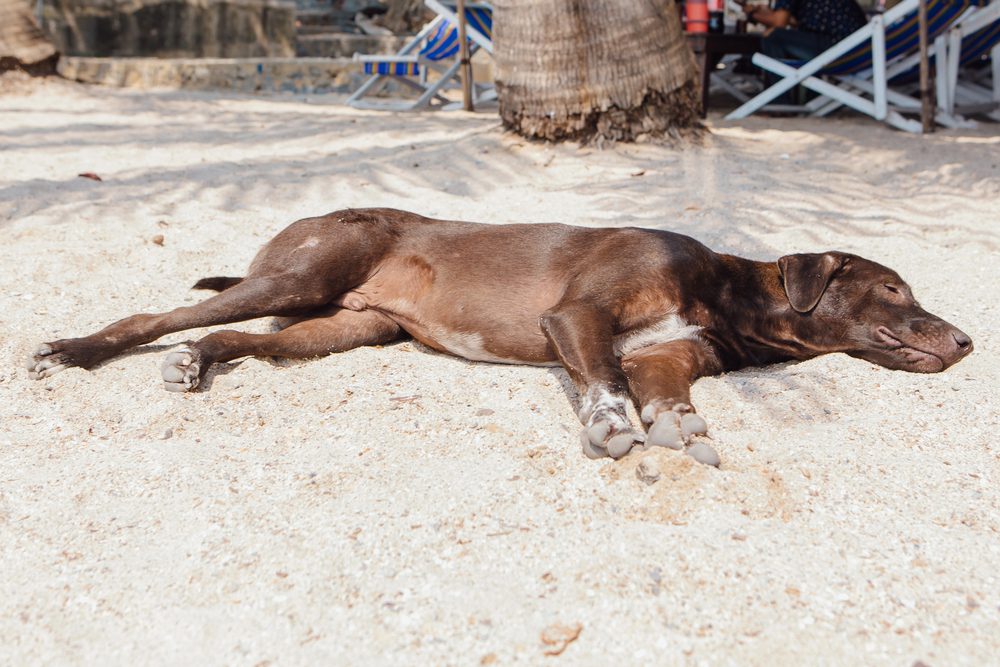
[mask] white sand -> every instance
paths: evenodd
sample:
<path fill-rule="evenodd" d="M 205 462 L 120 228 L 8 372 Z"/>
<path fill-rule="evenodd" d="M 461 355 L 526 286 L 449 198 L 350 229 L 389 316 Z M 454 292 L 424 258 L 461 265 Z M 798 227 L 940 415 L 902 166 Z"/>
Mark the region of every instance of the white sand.
<path fill-rule="evenodd" d="M 1000 358 L 1000 126 L 915 138 L 860 119 L 816 121 L 754 119 L 737 126 L 716 121 L 704 150 L 625 145 L 608 151 L 535 145 L 502 134 L 494 114 L 387 115 L 349 110 L 331 100 L 121 91 L 50 83 L 7 86 L 0 97 L 0 353 L 6 361 L 0 380 L 0 664 L 555 664 L 912 665 L 994 665 L 1000 655 Z M 202 275 L 239 275 L 262 242 L 294 219 L 343 207 L 396 206 L 433 216 L 502 222 L 562 221 L 586 225 L 641 225 L 687 232 L 717 249 L 757 258 L 836 248 L 865 255 L 898 269 L 926 307 L 970 333 L 978 351 L 946 373 L 928 376 L 892 372 L 840 355 L 702 380 L 693 393 L 724 463 L 715 471 L 668 450 L 652 454 L 664 477 L 651 487 L 635 479 L 636 459 L 595 462 L 582 457 L 568 380 L 562 371 L 468 363 L 405 343 L 296 364 L 253 359 L 221 366 L 196 394 L 168 394 L 160 388 L 159 363 L 169 347 L 204 332 L 173 335 L 89 373 L 75 368 L 38 383 L 29 379 L 22 363 L 40 341 L 85 334 L 127 314 L 166 310 L 201 297 L 187 288 Z M 559 658 L 545 657 L 542 633 L 554 623 L 583 629 Z M 104 183 L 76 177 L 96 171 Z"/>

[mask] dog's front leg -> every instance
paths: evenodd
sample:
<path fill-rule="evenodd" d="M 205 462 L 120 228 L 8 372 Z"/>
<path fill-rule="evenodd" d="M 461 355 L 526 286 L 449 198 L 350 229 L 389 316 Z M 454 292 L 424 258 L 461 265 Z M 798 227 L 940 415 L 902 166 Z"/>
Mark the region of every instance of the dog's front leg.
<path fill-rule="evenodd" d="M 644 440 L 644 435 L 633 428 L 626 413 L 627 379 L 614 353 L 612 338 L 613 324 L 605 311 L 590 304 L 576 302 L 559 305 L 541 316 L 540 324 L 556 354 L 580 392 L 582 400 L 579 416 L 585 428 L 581 438 L 585 455 L 593 458 L 608 456 L 619 458 L 628 453 L 634 445 Z"/>
<path fill-rule="evenodd" d="M 703 463 L 719 465 L 718 455 L 704 442 L 692 444 L 694 438 L 707 434 L 707 426 L 704 420 L 696 414 L 690 400 L 690 384 L 700 376 L 713 374 L 721 370 L 716 354 L 701 340 L 684 339 L 662 343 L 643 348 L 625 356 L 621 362 L 633 397 L 639 408 L 642 421 L 649 426 L 646 442 L 647 446 L 661 446 L 679 450 L 689 445 L 688 453 Z"/>

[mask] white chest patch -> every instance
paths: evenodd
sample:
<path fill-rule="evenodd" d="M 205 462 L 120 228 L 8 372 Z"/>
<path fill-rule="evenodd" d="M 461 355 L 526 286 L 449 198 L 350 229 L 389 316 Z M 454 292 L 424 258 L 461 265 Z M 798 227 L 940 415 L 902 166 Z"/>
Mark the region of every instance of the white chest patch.
<path fill-rule="evenodd" d="M 556 361 L 550 363 L 536 364 L 517 359 L 503 358 L 488 351 L 480 334 L 473 332 L 457 332 L 440 329 L 434 329 L 429 332 L 434 342 L 452 354 L 469 360 L 495 363 L 552 366 L 558 366 L 560 362 Z"/>
<path fill-rule="evenodd" d="M 439 330 L 431 332 L 436 343 L 453 354 L 470 360 L 483 361 L 495 361 L 496 359 L 485 350 L 483 338 L 477 333 Z"/>
<path fill-rule="evenodd" d="M 669 314 L 659 321 L 641 329 L 637 329 L 615 337 L 613 343 L 616 356 L 621 357 L 642 348 L 661 343 L 695 338 L 702 327 L 689 324 L 677 314 Z"/>

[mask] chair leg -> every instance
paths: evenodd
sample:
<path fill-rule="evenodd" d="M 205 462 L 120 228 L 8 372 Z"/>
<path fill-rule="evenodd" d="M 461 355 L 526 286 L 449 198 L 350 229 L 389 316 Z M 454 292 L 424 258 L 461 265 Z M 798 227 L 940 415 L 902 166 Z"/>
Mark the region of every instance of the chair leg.
<path fill-rule="evenodd" d="M 422 94 L 413 107 L 414 109 L 422 107 L 427 105 L 436 97 L 444 99 L 440 94 L 441 90 L 458 71 L 461 63 L 457 61 L 442 73 L 441 78 L 433 84 L 427 87 L 426 91 Z"/>
<path fill-rule="evenodd" d="M 365 83 L 346 100 L 347 105 L 352 105 L 363 97 L 371 92 L 376 92 L 375 88 L 384 84 L 383 80 L 385 77 L 381 75 L 374 75 L 368 79 Z"/>
<path fill-rule="evenodd" d="M 993 85 L 993 100 L 999 104 L 1000 104 L 1000 43 L 991 50 L 992 87 Z"/>
<path fill-rule="evenodd" d="M 745 118 L 761 109 L 784 93 L 792 89 L 798 82 L 785 73 L 789 72 L 794 73 L 794 69 L 770 57 L 757 53 L 752 56 L 752 62 L 759 67 L 785 77 L 725 116 L 725 120 L 735 120 Z M 775 71 L 777 66 L 784 69 L 784 72 Z"/>
<path fill-rule="evenodd" d="M 888 110 L 887 97 L 885 38 L 884 26 L 880 20 L 872 34 L 872 80 L 874 87 L 873 97 L 874 101 L 874 118 L 881 120 L 885 119 Z"/>
<path fill-rule="evenodd" d="M 935 73 L 936 95 L 937 106 L 946 113 L 952 113 L 953 109 L 953 103 L 950 99 L 950 89 L 948 83 L 948 72 L 950 68 L 947 43 L 947 35 L 938 35 L 934 42 L 933 49 Z"/>

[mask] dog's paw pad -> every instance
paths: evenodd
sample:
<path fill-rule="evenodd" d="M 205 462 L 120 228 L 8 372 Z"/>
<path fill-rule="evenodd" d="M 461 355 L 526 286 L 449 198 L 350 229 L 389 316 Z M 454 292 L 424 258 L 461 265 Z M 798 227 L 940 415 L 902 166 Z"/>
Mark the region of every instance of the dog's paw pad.
<path fill-rule="evenodd" d="M 600 459 L 608 456 L 608 452 L 602 447 L 593 443 L 587 431 L 584 431 L 581 435 L 581 443 L 584 454 L 591 459 Z"/>
<path fill-rule="evenodd" d="M 664 447 L 677 450 L 682 449 L 684 444 L 684 438 L 675 413 L 668 412 L 660 415 L 649 429 L 646 442 L 651 446 Z"/>
<path fill-rule="evenodd" d="M 701 435 L 705 435 L 708 430 L 707 424 L 703 418 L 697 414 L 692 412 L 688 412 L 681 417 L 680 422 L 680 431 L 685 441 L 689 440 L 692 436 Z"/>
<path fill-rule="evenodd" d="M 586 435 L 590 442 L 598 446 L 603 446 L 611 431 L 611 424 L 607 421 L 600 420 L 595 422 L 586 429 Z"/>
<path fill-rule="evenodd" d="M 605 446 L 608 455 L 615 459 L 621 458 L 632 451 L 633 447 L 637 444 L 641 444 L 644 438 L 641 434 L 633 431 L 626 431 L 612 436 L 607 442 Z"/>
<path fill-rule="evenodd" d="M 183 348 L 177 351 L 169 353 L 163 363 L 161 370 L 164 387 L 167 391 L 180 392 L 190 391 L 197 387 L 200 381 L 201 364 L 199 355 L 189 348 Z"/>
<path fill-rule="evenodd" d="M 715 467 L 719 467 L 721 461 L 719 456 L 715 450 L 705 442 L 697 442 L 686 450 L 686 453 L 700 463 Z"/>
<path fill-rule="evenodd" d="M 641 445 L 645 439 L 645 435 L 629 428 L 621 430 L 604 421 L 597 421 L 582 432 L 581 439 L 582 447 L 585 454 L 590 458 L 595 459 L 609 456 L 615 459 L 619 459 L 626 455 L 637 445 Z"/>

